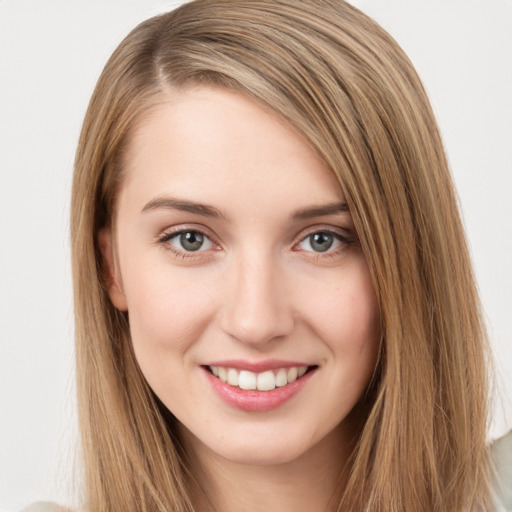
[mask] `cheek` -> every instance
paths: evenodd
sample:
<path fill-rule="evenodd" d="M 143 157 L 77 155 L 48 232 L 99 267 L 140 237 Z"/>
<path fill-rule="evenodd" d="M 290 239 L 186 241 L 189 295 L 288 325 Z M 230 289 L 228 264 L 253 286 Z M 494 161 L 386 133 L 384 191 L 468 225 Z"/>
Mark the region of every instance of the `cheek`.
<path fill-rule="evenodd" d="M 321 297 L 317 294 L 309 294 L 307 306 L 303 309 L 309 312 L 310 324 L 324 341 L 332 353 L 338 358 L 342 358 L 344 364 L 369 367 L 373 370 L 380 340 L 380 315 L 376 298 L 367 266 L 364 260 L 360 260 L 340 271 L 340 275 L 325 285 Z"/>
<path fill-rule="evenodd" d="M 130 266 L 126 265 L 128 279 L 124 282 L 128 305 L 128 311 L 132 340 L 137 359 L 144 373 L 147 368 L 158 368 L 163 362 L 165 357 L 185 354 L 192 345 L 198 340 L 213 314 L 213 309 L 208 290 L 210 285 L 206 276 L 195 276 L 193 280 L 186 269 L 174 268 L 171 273 L 169 266 L 162 264 L 147 265 L 145 271 L 130 272 Z"/>

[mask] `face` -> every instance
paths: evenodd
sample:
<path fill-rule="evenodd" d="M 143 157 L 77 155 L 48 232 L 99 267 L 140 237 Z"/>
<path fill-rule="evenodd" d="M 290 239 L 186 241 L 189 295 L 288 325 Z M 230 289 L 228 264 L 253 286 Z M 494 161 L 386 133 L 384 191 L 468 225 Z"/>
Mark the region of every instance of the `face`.
<path fill-rule="evenodd" d="M 117 308 L 128 311 L 132 340 L 138 363 L 151 388 L 179 421 L 181 430 L 193 446 L 203 448 L 226 460 L 258 464 L 292 461 L 319 446 L 324 439 L 339 440 L 350 434 L 346 418 L 366 388 L 374 368 L 379 339 L 379 316 L 368 268 L 339 182 L 299 135 L 256 103 L 234 92 L 199 87 L 175 94 L 150 114 L 134 133 L 125 158 L 125 180 L 119 193 L 115 237 L 108 231 L 101 232 L 101 243 L 110 273 L 110 297 Z"/>

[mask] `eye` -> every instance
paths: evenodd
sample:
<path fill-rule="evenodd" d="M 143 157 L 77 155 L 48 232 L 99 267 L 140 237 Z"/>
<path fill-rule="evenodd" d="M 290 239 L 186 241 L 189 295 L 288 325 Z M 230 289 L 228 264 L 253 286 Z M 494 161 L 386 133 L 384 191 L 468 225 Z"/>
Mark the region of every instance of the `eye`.
<path fill-rule="evenodd" d="M 318 232 L 312 233 L 303 239 L 298 245 L 300 249 L 305 251 L 321 253 L 338 248 L 343 242 L 341 235 L 326 231 L 320 231 Z"/>
<path fill-rule="evenodd" d="M 195 230 L 185 230 L 167 235 L 162 241 L 169 243 L 169 244 L 180 251 L 187 252 L 198 252 L 207 250 L 213 248 L 213 242 L 205 234 Z"/>

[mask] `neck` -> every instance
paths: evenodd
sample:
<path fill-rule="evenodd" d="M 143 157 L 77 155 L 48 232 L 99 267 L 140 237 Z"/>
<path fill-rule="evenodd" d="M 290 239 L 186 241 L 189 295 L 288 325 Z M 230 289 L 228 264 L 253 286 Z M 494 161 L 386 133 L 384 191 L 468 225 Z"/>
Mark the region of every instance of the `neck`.
<path fill-rule="evenodd" d="M 337 510 L 342 490 L 347 476 L 347 465 L 353 445 L 349 441 L 340 443 L 341 429 L 336 429 L 301 456 L 290 462 L 268 465 L 253 465 L 230 461 L 217 455 L 204 445 L 197 442 L 191 443 L 184 439 L 194 480 L 194 493 L 195 509 L 199 512 L 238 512 L 242 510 L 249 512 L 294 512 L 298 510 L 310 510 L 329 512 Z"/>

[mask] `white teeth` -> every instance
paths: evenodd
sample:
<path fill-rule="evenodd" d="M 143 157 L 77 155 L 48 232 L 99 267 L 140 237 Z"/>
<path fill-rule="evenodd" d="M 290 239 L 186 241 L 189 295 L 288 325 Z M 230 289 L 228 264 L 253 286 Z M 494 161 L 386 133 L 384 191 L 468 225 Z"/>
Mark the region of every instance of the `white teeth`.
<path fill-rule="evenodd" d="M 250 390 L 255 390 L 257 382 L 256 374 L 250 371 L 242 370 L 239 375 L 239 381 L 238 385 L 241 389 Z"/>
<path fill-rule="evenodd" d="M 259 373 L 255 373 L 247 370 L 238 370 L 234 368 L 229 368 L 218 366 L 210 366 L 211 373 L 222 381 L 227 383 L 232 386 L 247 390 L 271 391 L 277 387 L 282 387 L 293 382 L 304 375 L 307 371 L 308 367 L 306 366 L 283 368 L 276 370 L 270 370 Z"/>
<path fill-rule="evenodd" d="M 234 386 L 238 386 L 239 384 L 239 376 L 237 370 L 231 368 L 227 370 L 227 381 L 230 385 Z"/>
<path fill-rule="evenodd" d="M 287 370 L 283 368 L 277 372 L 277 374 L 275 380 L 276 386 L 279 387 L 285 386 L 288 382 L 287 377 Z"/>
<path fill-rule="evenodd" d="M 257 389 L 261 391 L 268 391 L 274 389 L 276 386 L 276 380 L 273 371 L 267 371 L 262 373 L 258 374 L 257 379 Z"/>
<path fill-rule="evenodd" d="M 219 378 L 224 382 L 228 381 L 227 380 L 227 372 L 226 368 L 222 367 L 218 367 Z"/>
<path fill-rule="evenodd" d="M 298 371 L 296 367 L 290 367 L 287 374 L 287 379 L 289 383 L 294 381 L 297 379 Z"/>

